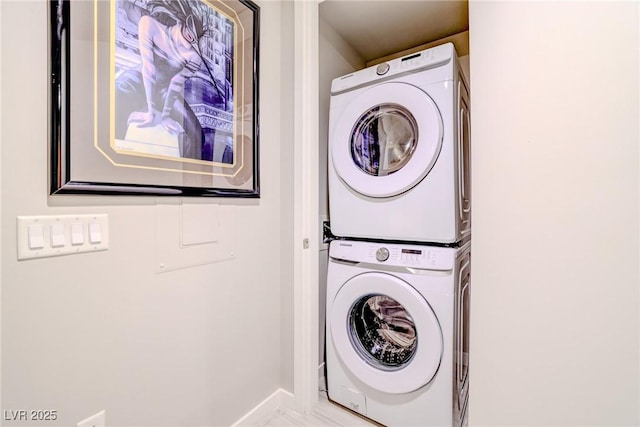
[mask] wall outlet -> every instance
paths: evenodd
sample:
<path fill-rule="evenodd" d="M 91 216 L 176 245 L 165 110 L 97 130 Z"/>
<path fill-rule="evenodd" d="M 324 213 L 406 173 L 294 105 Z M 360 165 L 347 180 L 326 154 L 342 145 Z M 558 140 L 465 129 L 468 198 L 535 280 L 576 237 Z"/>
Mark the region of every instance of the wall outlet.
<path fill-rule="evenodd" d="M 78 423 L 76 427 L 106 427 L 106 411 L 104 410 Z"/>

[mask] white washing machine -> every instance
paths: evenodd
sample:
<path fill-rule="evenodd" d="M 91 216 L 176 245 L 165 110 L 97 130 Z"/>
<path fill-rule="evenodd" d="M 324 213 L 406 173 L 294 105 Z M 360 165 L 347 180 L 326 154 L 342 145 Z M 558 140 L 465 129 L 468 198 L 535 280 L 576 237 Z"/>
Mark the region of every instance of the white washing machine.
<path fill-rule="evenodd" d="M 469 178 L 470 142 L 469 90 L 453 45 L 448 43 L 334 79 L 331 86 L 328 177 L 331 228 L 334 235 L 344 237 L 423 242 L 451 243 L 460 241 L 471 234 L 470 213 L 470 182 Z"/>
<path fill-rule="evenodd" d="M 470 285 L 470 242 L 460 248 L 454 248 L 341 240 L 333 240 L 330 245 L 328 273 L 326 320 L 326 353 L 328 395 L 332 401 L 386 426 L 465 426 L 468 397 L 469 311 Z"/>

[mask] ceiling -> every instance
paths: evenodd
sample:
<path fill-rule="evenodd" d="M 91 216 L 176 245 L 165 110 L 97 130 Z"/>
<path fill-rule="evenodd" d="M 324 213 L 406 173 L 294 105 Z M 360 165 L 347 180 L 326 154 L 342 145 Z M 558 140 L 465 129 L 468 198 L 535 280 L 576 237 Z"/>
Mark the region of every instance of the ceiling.
<path fill-rule="evenodd" d="M 320 16 L 358 52 L 366 62 L 437 40 L 468 30 L 468 0 L 436 1 L 422 0 L 325 0 L 320 3 Z"/>

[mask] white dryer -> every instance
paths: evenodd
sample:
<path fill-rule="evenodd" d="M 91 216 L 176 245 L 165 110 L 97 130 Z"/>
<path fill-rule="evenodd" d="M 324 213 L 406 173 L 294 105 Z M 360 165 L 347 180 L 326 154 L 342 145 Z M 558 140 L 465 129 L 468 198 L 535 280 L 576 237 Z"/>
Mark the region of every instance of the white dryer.
<path fill-rule="evenodd" d="M 470 138 L 469 91 L 453 45 L 448 43 L 334 79 L 331 87 L 329 144 L 329 197 L 331 229 L 334 235 L 344 237 L 423 242 L 451 243 L 460 241 L 470 235 L 470 182 L 469 178 Z"/>
<path fill-rule="evenodd" d="M 326 354 L 328 395 L 332 401 L 386 426 L 466 426 L 466 407 L 468 400 L 469 308 L 470 286 L 470 242 L 460 248 L 453 248 L 340 240 L 333 240 L 330 245 L 327 291 L 326 323 Z"/>

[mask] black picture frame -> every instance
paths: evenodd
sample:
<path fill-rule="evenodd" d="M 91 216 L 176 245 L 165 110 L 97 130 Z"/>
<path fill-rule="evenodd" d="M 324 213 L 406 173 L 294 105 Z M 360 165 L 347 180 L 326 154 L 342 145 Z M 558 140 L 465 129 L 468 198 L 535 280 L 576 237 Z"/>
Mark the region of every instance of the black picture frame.
<path fill-rule="evenodd" d="M 202 196 L 260 198 L 259 177 L 259 60 L 260 8 L 249 0 L 49 0 L 50 33 L 50 194 L 148 195 L 153 196 Z"/>

